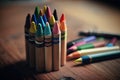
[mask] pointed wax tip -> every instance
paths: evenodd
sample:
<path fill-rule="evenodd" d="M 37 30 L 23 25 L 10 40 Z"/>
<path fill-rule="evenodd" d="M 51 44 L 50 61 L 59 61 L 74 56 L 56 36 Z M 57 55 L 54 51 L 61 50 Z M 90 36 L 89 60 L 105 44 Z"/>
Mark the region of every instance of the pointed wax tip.
<path fill-rule="evenodd" d="M 49 23 L 47 21 L 46 26 L 44 29 L 44 35 L 48 36 L 52 34 L 51 31 L 51 29 Z"/>
<path fill-rule="evenodd" d="M 54 25 L 55 21 L 55 19 L 53 15 L 50 17 L 50 22 L 49 20 L 50 24 L 50 25 Z"/>
<path fill-rule="evenodd" d="M 33 20 L 30 27 L 30 31 L 29 29 L 30 33 L 35 33 L 36 31 L 36 26 L 34 21 Z"/>
<path fill-rule="evenodd" d="M 46 15 L 48 19 L 49 19 L 51 15 L 52 15 L 51 10 L 49 6 L 47 6 Z"/>
<path fill-rule="evenodd" d="M 25 24 L 25 28 L 28 29 L 30 28 L 31 21 L 31 17 L 30 14 L 27 14 Z"/>
<path fill-rule="evenodd" d="M 36 35 L 37 37 L 42 36 L 43 36 L 43 32 L 42 25 L 39 23 L 37 27 Z"/>
<path fill-rule="evenodd" d="M 60 22 L 63 22 L 65 19 L 65 17 L 63 13 L 60 18 Z"/>
<path fill-rule="evenodd" d="M 36 6 L 35 9 L 34 13 L 37 19 L 39 17 L 39 13 L 40 11 L 39 6 Z"/>
<path fill-rule="evenodd" d="M 60 34 L 60 27 L 58 22 L 56 21 L 53 28 L 53 34 Z"/>
<path fill-rule="evenodd" d="M 44 15 L 44 14 L 42 9 L 41 8 L 39 13 L 41 17 L 42 16 Z"/>
<path fill-rule="evenodd" d="M 54 9 L 53 14 L 56 21 L 58 20 L 57 11 L 58 10 Z"/>

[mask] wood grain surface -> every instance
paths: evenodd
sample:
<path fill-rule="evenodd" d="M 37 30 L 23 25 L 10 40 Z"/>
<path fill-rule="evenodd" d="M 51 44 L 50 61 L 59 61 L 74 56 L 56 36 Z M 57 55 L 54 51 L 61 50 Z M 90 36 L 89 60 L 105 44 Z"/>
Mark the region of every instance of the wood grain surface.
<path fill-rule="evenodd" d="M 19 2 L 15 3 L 9 3 L 0 5 L 0 80 L 58 80 L 63 77 L 71 77 L 75 79 L 76 80 L 119 80 L 120 78 L 120 59 L 117 59 L 105 61 L 97 63 L 93 63 L 88 65 L 82 65 L 76 66 L 73 61 L 67 61 L 67 63 L 65 66 L 61 67 L 59 71 L 56 71 L 48 73 L 43 73 L 41 74 L 37 73 L 30 69 L 28 67 L 25 63 L 25 47 L 24 30 L 25 18 L 27 14 L 28 13 L 29 13 L 33 14 L 35 6 L 39 5 L 41 9 L 44 3 L 38 3 L 40 2 L 35 3 L 29 2 L 25 1 L 27 2 L 17 3 Z M 82 1 L 59 1 L 53 2 L 55 1 L 49 1 L 45 3 L 46 4 L 50 6 L 52 11 L 55 7 L 57 9 L 59 17 L 63 12 L 65 15 L 67 20 L 68 32 L 68 41 L 70 41 L 81 37 L 79 36 L 78 35 L 79 31 L 84 30 L 92 30 L 105 32 L 109 32 L 117 34 L 120 34 L 120 10 L 101 4 L 94 2 L 88 1 L 84 1 L 80 0 Z"/>

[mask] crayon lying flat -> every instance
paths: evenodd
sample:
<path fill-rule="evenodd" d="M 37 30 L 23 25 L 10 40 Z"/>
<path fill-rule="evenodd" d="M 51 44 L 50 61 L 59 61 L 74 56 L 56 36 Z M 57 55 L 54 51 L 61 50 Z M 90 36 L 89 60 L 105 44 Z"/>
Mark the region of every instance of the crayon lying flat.
<path fill-rule="evenodd" d="M 113 38 L 108 44 L 105 45 L 109 47 L 111 46 L 114 46 L 117 41 L 117 38 Z"/>
<path fill-rule="evenodd" d="M 119 40 L 120 38 L 120 34 L 105 33 L 95 32 L 86 32 L 82 31 L 78 34 L 81 35 L 88 36 L 93 35 L 97 37 L 99 37 L 110 38 L 110 39 L 114 37 L 118 38 Z"/>
<path fill-rule="evenodd" d="M 88 43 L 80 46 L 76 46 L 71 49 L 67 50 L 67 54 L 69 54 L 78 50 L 89 49 L 91 48 L 102 47 L 106 45 L 106 41 L 102 40 L 98 41 L 92 43 Z"/>
<path fill-rule="evenodd" d="M 90 49 L 80 50 L 72 53 L 67 56 L 67 60 L 75 59 L 86 55 L 93 54 L 97 54 L 101 52 L 105 52 L 110 51 L 120 50 L 120 47 L 118 46 L 113 46 L 111 47 L 103 47 Z"/>
<path fill-rule="evenodd" d="M 83 56 L 80 58 L 75 60 L 75 63 L 78 64 L 89 64 L 90 63 L 102 61 L 111 59 L 120 58 L 120 50 L 117 50 L 115 51 L 104 52 L 102 53 L 94 54 Z"/>
<path fill-rule="evenodd" d="M 87 43 L 91 42 L 96 40 L 96 37 L 94 36 L 88 36 L 90 37 L 83 38 L 82 41 L 79 42 L 70 47 L 68 50 L 71 49 L 76 46 L 80 46 Z"/>

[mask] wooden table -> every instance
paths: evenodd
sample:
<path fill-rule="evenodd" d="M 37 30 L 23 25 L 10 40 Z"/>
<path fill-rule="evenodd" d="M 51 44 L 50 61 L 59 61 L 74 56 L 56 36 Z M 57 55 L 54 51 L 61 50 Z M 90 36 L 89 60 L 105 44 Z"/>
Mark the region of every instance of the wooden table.
<path fill-rule="evenodd" d="M 42 9 L 43 3 L 22 2 L 18 3 L 14 2 L 13 3 L 9 3 L 0 5 L 0 80 L 2 80 L 2 78 L 4 78 L 3 80 L 30 80 L 57 80 L 61 78 L 62 77 L 72 77 L 77 80 L 116 80 L 120 79 L 120 59 L 117 59 L 100 62 L 82 66 L 75 66 L 74 62 L 72 61 L 67 61 L 67 64 L 64 66 L 58 71 L 47 73 L 39 74 L 34 72 L 27 67 L 25 63 L 25 47 L 24 32 L 24 28 L 25 18 L 28 12 L 32 14 L 34 11 L 35 5 L 39 5 Z M 58 15 L 60 16 L 63 12 L 65 15 L 67 20 L 68 32 L 68 41 L 69 41 L 76 39 L 81 37 L 79 36 L 78 35 L 79 31 L 84 30 L 93 30 L 113 33 L 120 34 L 120 10 L 101 4 L 95 2 L 85 1 L 65 1 L 61 2 L 59 1 L 55 2 L 51 1 L 46 2 L 51 8 L 52 11 L 55 7 L 58 11 Z"/>

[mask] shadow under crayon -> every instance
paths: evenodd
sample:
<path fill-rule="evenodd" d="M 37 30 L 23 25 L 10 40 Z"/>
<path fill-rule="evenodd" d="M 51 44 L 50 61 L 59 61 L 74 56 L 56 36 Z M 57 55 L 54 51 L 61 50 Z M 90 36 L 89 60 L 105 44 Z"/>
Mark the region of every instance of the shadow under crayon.
<path fill-rule="evenodd" d="M 19 61 L 21 62 L 16 62 L 18 63 L 13 64 L 3 67 L 0 68 L 0 80 L 28 80 L 28 79 L 32 80 L 36 80 L 33 75 L 36 74 L 36 73 L 27 66 L 25 61 Z"/>

